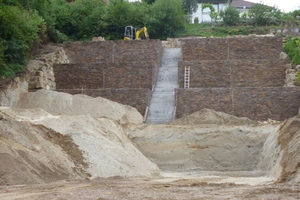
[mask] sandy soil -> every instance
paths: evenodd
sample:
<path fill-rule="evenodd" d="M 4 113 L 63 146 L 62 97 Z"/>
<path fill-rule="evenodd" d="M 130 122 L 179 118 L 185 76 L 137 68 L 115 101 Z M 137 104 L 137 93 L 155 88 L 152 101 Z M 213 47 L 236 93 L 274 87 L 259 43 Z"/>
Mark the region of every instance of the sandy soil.
<path fill-rule="evenodd" d="M 218 199 L 222 200 L 226 199 L 230 200 L 235 199 L 260 199 L 269 200 L 280 199 L 289 200 L 300 199 L 300 185 L 281 184 L 261 185 L 252 186 L 243 184 L 227 183 L 218 183 L 210 181 L 193 178 L 187 179 L 130 179 L 132 180 L 124 179 L 112 178 L 110 179 L 104 179 L 89 181 L 85 180 L 69 181 L 61 181 L 48 184 L 32 185 L 8 186 L 4 186 L 0 187 L 0 199 L 5 200 L 17 199 L 21 200 L 70 200 L 68 199 L 77 200 L 87 199 L 94 200 L 112 200 L 116 199 L 131 200 L 139 200 L 143 199 L 152 200 L 178 200 L 187 199 L 191 200 L 208 199 L 214 200 Z"/>
<path fill-rule="evenodd" d="M 261 124 L 245 118 L 239 118 L 210 110 L 202 110 L 188 117 L 166 125 L 146 125 L 141 123 L 142 116 L 133 108 L 100 98 L 93 98 L 82 95 L 71 95 L 50 91 L 41 91 L 34 93 L 24 93 L 16 108 L 0 107 L 0 199 L 55 199 L 59 200 L 70 199 L 300 199 L 300 115 L 280 123 L 269 123 Z"/>

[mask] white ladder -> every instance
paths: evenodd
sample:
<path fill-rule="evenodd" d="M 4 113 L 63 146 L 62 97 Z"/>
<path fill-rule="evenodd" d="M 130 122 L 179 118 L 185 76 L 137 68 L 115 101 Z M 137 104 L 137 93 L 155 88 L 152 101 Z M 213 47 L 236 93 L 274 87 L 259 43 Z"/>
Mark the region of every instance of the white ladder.
<path fill-rule="evenodd" d="M 190 86 L 190 66 L 186 66 L 185 68 L 184 77 L 184 88 L 189 88 Z"/>

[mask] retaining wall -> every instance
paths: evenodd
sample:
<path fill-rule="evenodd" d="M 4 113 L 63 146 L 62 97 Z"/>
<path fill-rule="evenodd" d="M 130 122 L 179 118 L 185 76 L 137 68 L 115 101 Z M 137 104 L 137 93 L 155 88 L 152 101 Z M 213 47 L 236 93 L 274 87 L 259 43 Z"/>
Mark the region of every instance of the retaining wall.
<path fill-rule="evenodd" d="M 122 88 L 143 88 L 152 89 L 152 87 L 155 83 L 156 79 L 156 74 L 155 74 L 158 69 L 157 65 L 153 63 L 137 62 L 132 63 L 86 63 L 64 64 L 55 65 L 53 68 L 55 74 L 56 84 L 56 89 L 92 89 L 115 88 L 113 89 Z"/>
<path fill-rule="evenodd" d="M 158 65 L 160 65 L 163 51 L 162 42 L 159 40 L 134 40 L 126 41 L 121 40 L 117 41 L 101 41 L 91 42 L 93 41 L 85 42 L 79 42 L 65 43 L 63 47 L 70 62 L 71 63 L 95 63 L 99 62 L 116 63 L 147 62 L 154 62 Z"/>
<path fill-rule="evenodd" d="M 190 88 L 221 87 L 233 87 L 231 88 L 240 87 L 277 87 L 284 86 L 286 65 L 289 63 L 285 60 L 280 59 L 272 60 L 260 59 L 262 60 L 214 60 L 192 61 L 183 61 L 179 62 L 178 68 L 179 80 L 179 87 L 182 88 L 184 87 L 184 70 L 185 66 L 190 66 Z"/>
<path fill-rule="evenodd" d="M 207 108 L 241 117 L 247 117 L 253 120 L 265 120 L 270 119 L 279 120 L 283 120 L 297 115 L 300 103 L 300 88 L 296 87 L 291 88 L 283 87 L 266 87 L 264 88 L 209 88 L 187 89 L 176 89 L 176 104 L 177 108 L 176 113 L 176 118 L 178 118 L 191 114 L 204 108 Z"/>
<path fill-rule="evenodd" d="M 197 60 L 221 60 L 244 59 L 278 59 L 281 52 L 283 48 L 282 39 L 281 37 L 243 37 L 239 38 L 207 38 L 191 39 L 187 39 L 181 40 L 182 48 L 182 60 L 186 61 Z"/>

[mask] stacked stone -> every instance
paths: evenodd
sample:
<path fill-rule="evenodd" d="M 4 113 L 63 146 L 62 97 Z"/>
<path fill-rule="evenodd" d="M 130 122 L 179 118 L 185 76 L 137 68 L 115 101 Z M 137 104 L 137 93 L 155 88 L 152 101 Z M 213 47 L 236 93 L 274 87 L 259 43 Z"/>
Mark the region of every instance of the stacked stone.
<path fill-rule="evenodd" d="M 286 72 L 291 68 L 290 61 L 287 57 L 282 56 L 283 46 L 281 37 L 236 37 L 232 38 L 215 38 L 182 40 L 182 53 L 183 61 L 179 63 L 179 88 L 176 93 L 177 109 L 176 117 L 179 118 L 190 114 L 204 108 L 208 108 L 242 117 L 248 117 L 254 120 L 269 120 L 267 119 L 282 120 L 297 115 L 300 102 L 300 88 L 283 87 L 286 81 Z M 190 89 L 183 89 L 184 75 L 185 66 L 190 66 Z"/>

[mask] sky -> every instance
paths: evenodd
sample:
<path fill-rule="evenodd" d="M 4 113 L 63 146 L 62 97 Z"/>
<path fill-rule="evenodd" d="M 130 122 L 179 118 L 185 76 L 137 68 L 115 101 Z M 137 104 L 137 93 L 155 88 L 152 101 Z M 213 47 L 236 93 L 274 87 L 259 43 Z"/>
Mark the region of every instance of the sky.
<path fill-rule="evenodd" d="M 276 5 L 278 8 L 285 12 L 289 12 L 297 8 L 296 7 L 296 6 L 300 6 L 300 0 L 245 0 L 247 1 L 256 3 L 260 3 L 262 2 L 267 5 L 272 6 Z"/>

